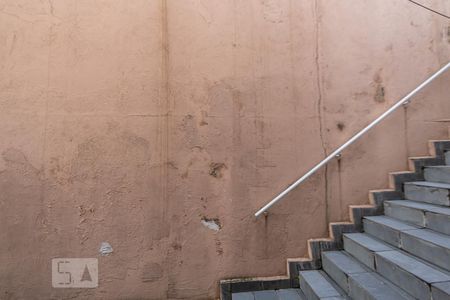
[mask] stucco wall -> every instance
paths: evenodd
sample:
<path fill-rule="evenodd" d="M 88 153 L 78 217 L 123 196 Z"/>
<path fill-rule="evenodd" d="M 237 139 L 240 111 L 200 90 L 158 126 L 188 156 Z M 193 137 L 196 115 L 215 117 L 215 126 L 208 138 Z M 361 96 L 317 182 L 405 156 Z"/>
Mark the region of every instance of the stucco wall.
<path fill-rule="evenodd" d="M 219 278 L 285 275 L 286 259 L 306 256 L 306 239 L 327 236 L 327 222 L 348 219 L 347 205 L 367 203 L 367 190 L 388 187 L 387 172 L 407 169 L 407 155 L 427 155 L 427 139 L 447 138 L 447 123 L 433 121 L 450 118 L 448 73 L 419 95 L 406 111 L 402 109 L 345 152 L 339 166 L 335 161 L 275 206 L 267 219 L 254 220 L 253 213 L 290 183 L 450 59 L 450 22 L 403 1 L 335 0 L 298 1 L 292 0 L 0 0 L 0 299 L 23 299 L 72 297 L 106 299 L 211 299 L 217 296 Z M 99 257 L 100 287 L 92 290 L 51 289 L 51 261 L 55 257 Z M 449 14 L 450 3 L 444 0 L 422 1 Z M 99 256 L 100 243 L 109 242 L 115 251 L 109 256 Z"/>

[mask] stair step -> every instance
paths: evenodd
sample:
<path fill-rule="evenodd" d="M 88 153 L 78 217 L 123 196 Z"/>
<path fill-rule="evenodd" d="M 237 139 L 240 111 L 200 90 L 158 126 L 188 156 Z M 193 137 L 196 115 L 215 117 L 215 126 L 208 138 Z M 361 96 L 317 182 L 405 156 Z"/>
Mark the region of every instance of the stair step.
<path fill-rule="evenodd" d="M 350 234 L 344 234 L 343 238 L 344 242 L 344 248 L 346 252 L 347 252 L 357 259 L 363 264 L 373 270 L 375 270 L 375 253 L 385 251 L 392 251 L 396 249 L 374 238 L 367 234 L 361 233 L 352 233 Z"/>
<path fill-rule="evenodd" d="M 410 300 L 414 299 L 397 287 L 393 285 L 379 275 L 373 272 L 366 273 L 354 274 L 349 277 L 349 286 L 350 292 L 349 296 L 353 299 L 390 300 L 402 300 L 406 299 Z"/>
<path fill-rule="evenodd" d="M 405 194 L 406 199 L 416 201 L 429 203 L 439 205 L 450 206 L 450 200 L 449 196 L 450 184 L 434 182 L 424 181 L 419 182 L 408 182 L 404 184 Z"/>
<path fill-rule="evenodd" d="M 281 289 L 279 290 L 258 291 L 252 292 L 246 292 L 236 293 L 232 294 L 232 300 L 308 300 L 301 291 L 300 289 Z"/>
<path fill-rule="evenodd" d="M 450 283 L 448 282 L 444 282 L 446 283 L 439 283 L 433 284 L 432 289 L 432 299 L 435 300 L 446 300 L 450 299 L 449 297 L 450 293 Z"/>
<path fill-rule="evenodd" d="M 431 286 L 433 283 L 448 282 L 450 283 L 450 276 L 434 267 L 400 251 L 387 251 L 376 253 L 376 266 L 377 272 L 385 278 L 411 295 L 418 299 L 431 299 Z M 450 293 L 446 296 L 450 299 Z"/>
<path fill-rule="evenodd" d="M 450 236 L 427 229 L 419 229 L 415 227 L 385 216 L 377 216 L 375 217 L 366 217 L 364 220 L 364 228 L 367 233 L 401 249 L 448 271 L 450 271 Z"/>
<path fill-rule="evenodd" d="M 278 296 L 277 300 L 306 300 L 306 298 L 300 289 L 283 289 L 277 291 L 277 296 Z"/>
<path fill-rule="evenodd" d="M 406 200 L 396 200 L 392 201 L 384 201 L 385 214 L 390 217 L 420 226 L 426 227 L 438 232 L 450 235 L 450 208 L 424 203 Z"/>
<path fill-rule="evenodd" d="M 332 281 L 323 271 L 301 271 L 299 274 L 300 283 L 300 287 L 302 291 L 308 300 L 325 299 L 347 299 L 344 292 L 339 289 Z"/>
<path fill-rule="evenodd" d="M 373 217 L 365 217 L 363 221 L 364 223 L 364 231 L 371 235 L 396 247 L 400 247 L 400 233 L 404 231 L 410 230 L 414 230 L 420 228 L 420 227 L 414 225 L 410 225 L 398 220 L 389 217 L 383 216 L 375 216 Z"/>
<path fill-rule="evenodd" d="M 402 247 L 406 251 L 432 263 L 450 272 L 450 237 L 446 235 L 427 229 L 419 229 L 417 230 L 405 231 L 401 233 Z"/>
<path fill-rule="evenodd" d="M 450 166 L 431 166 L 429 167 L 425 167 L 424 172 L 424 176 L 426 181 L 432 182 L 449 183 L 450 185 Z"/>
<path fill-rule="evenodd" d="M 344 290 L 348 294 L 349 292 L 349 276 L 355 274 L 371 272 L 371 270 L 363 265 L 344 251 L 331 251 L 322 253 L 322 263 L 324 271 L 338 284 L 340 288 Z"/>

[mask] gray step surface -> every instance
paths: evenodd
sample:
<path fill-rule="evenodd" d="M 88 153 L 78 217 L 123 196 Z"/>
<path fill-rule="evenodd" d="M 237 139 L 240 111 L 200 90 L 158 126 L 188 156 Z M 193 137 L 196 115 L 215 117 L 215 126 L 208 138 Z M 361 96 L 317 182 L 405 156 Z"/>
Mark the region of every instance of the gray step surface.
<path fill-rule="evenodd" d="M 437 283 L 432 285 L 432 294 L 433 300 L 446 300 L 450 299 L 449 297 L 450 293 L 450 283 L 446 282 L 444 283 Z"/>
<path fill-rule="evenodd" d="M 443 269 L 450 271 L 450 236 L 427 229 L 422 228 L 420 229 L 416 226 L 412 226 L 397 220 L 384 216 L 378 216 L 374 217 L 366 217 L 364 220 L 364 230 L 371 235 L 376 237 L 392 245 L 402 249 Z"/>
<path fill-rule="evenodd" d="M 365 264 L 388 280 L 408 293 L 418 299 L 431 299 L 431 286 L 433 283 L 446 282 L 450 281 L 450 275 L 446 272 L 439 269 L 406 253 L 395 248 L 366 234 L 360 234 L 344 234 L 344 249 L 350 249 L 350 254 L 360 260 L 365 262 Z M 338 274 L 338 276 L 329 275 L 338 283 L 344 282 L 343 277 L 336 269 L 340 269 L 345 273 L 343 267 L 336 266 L 332 265 L 331 269 L 333 274 Z M 324 268 L 327 272 L 328 265 L 331 265 L 328 261 L 334 257 L 329 258 L 330 255 L 324 255 L 323 260 Z M 357 272 L 363 273 L 362 267 Z M 358 269 L 354 268 L 354 274 Z M 358 247 L 352 245 L 357 243 Z M 346 272 L 351 276 L 352 273 Z"/>
<path fill-rule="evenodd" d="M 411 295 L 418 299 L 428 300 L 432 298 L 431 291 L 432 284 L 446 282 L 450 283 L 450 275 L 416 258 L 401 251 L 386 251 L 376 253 L 376 266 L 377 272 L 385 278 Z M 450 294 L 447 294 L 448 299 L 450 299 Z"/>
<path fill-rule="evenodd" d="M 404 184 L 405 194 L 405 199 L 416 201 L 429 203 L 433 204 L 446 206 L 450 206 L 449 192 L 450 188 L 450 184 L 425 181 L 421 181 L 417 182 L 408 182 Z"/>
<path fill-rule="evenodd" d="M 349 296 L 353 299 L 362 300 L 370 299 L 371 300 L 410 300 L 414 299 L 399 288 L 390 283 L 379 275 L 373 272 L 368 273 L 353 274 L 349 279 L 350 292 Z"/>
<path fill-rule="evenodd" d="M 325 272 L 321 271 L 301 271 L 299 273 L 300 287 L 307 300 L 310 300 L 327 299 L 327 300 L 348 299 L 345 295 L 345 292 L 340 289 L 328 276 Z"/>
<path fill-rule="evenodd" d="M 375 270 L 375 253 L 385 251 L 392 251 L 396 249 L 378 240 L 367 234 L 363 233 L 352 233 L 350 234 L 344 234 L 343 238 L 344 242 L 344 247 L 345 251 L 354 257 L 360 262 L 372 270 Z"/>
<path fill-rule="evenodd" d="M 450 235 L 450 208 L 448 207 L 439 206 L 420 202 L 405 200 L 396 200 L 392 201 L 384 201 L 385 214 L 390 217 L 420 226 L 425 227 L 444 234 Z"/>
<path fill-rule="evenodd" d="M 369 234 L 396 247 L 400 247 L 400 236 L 401 232 L 410 230 L 414 230 L 420 228 L 420 227 L 413 225 L 407 224 L 404 222 L 385 216 L 376 216 L 372 217 L 365 217 L 363 221 L 364 225 L 364 231 Z"/>
<path fill-rule="evenodd" d="M 402 247 L 406 251 L 434 264 L 435 265 L 448 271 L 450 271 L 450 237 L 446 235 L 427 229 L 420 229 L 416 230 L 405 231 L 401 233 Z"/>
<path fill-rule="evenodd" d="M 250 292 L 236 293 L 232 294 L 232 300 L 308 300 L 301 291 L 300 289 L 282 289 L 278 290 L 260 291 Z"/>
<path fill-rule="evenodd" d="M 426 181 L 432 182 L 449 183 L 450 185 L 450 166 L 428 166 L 430 167 L 425 167 L 424 172 L 424 176 Z"/>
<path fill-rule="evenodd" d="M 331 251 L 322 253 L 322 264 L 324 270 L 334 282 L 336 282 L 343 291 L 348 294 L 349 292 L 349 276 L 355 274 L 371 272 L 371 270 L 359 262 L 354 258 L 344 251 Z"/>

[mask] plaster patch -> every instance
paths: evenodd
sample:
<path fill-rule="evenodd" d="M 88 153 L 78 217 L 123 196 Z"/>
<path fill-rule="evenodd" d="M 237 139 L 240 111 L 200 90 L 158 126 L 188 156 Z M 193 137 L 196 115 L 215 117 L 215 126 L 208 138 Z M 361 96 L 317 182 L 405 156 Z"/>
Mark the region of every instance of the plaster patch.
<path fill-rule="evenodd" d="M 215 218 L 213 219 L 209 219 L 204 217 L 201 219 L 201 223 L 206 227 L 211 230 L 218 232 L 221 228 L 221 225 L 219 219 Z"/>
<path fill-rule="evenodd" d="M 105 256 L 111 254 L 113 251 L 113 249 L 111 245 L 107 242 L 102 242 L 100 247 L 99 252 L 102 256 Z"/>

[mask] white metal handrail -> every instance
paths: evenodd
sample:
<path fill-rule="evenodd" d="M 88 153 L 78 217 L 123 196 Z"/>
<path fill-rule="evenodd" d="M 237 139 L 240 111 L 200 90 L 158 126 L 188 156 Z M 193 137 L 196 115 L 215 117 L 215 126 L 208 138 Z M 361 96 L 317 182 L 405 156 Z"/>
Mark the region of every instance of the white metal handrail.
<path fill-rule="evenodd" d="M 366 127 L 333 152 L 309 171 L 278 195 L 271 201 L 255 213 L 255 218 L 265 213 L 275 204 L 279 201 L 286 195 L 299 185 L 334 158 L 340 156 L 343 150 L 352 144 L 372 128 L 375 126 L 396 110 L 401 106 L 409 103 L 411 98 L 438 77 L 450 68 L 450 62 L 449 62 L 425 81 L 407 95 L 395 104 Z"/>

